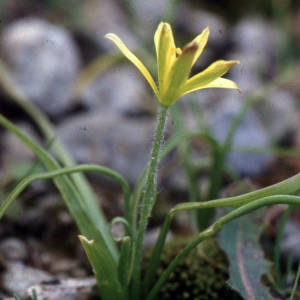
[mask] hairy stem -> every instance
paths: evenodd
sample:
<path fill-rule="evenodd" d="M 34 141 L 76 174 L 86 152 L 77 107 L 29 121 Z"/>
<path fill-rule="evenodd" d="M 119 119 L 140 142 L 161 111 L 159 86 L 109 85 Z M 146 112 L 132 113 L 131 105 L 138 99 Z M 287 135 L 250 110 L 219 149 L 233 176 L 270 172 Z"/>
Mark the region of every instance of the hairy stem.
<path fill-rule="evenodd" d="M 141 211 L 140 220 L 136 241 L 134 246 L 133 255 L 133 276 L 132 293 L 133 299 L 139 299 L 140 296 L 141 276 L 142 246 L 147 226 L 149 217 L 150 217 L 155 201 L 156 189 L 156 177 L 159 160 L 159 155 L 162 147 L 164 135 L 165 125 L 166 125 L 169 108 L 160 104 L 158 111 L 158 115 L 152 148 L 150 155 L 148 168 L 146 178 L 144 194 Z"/>

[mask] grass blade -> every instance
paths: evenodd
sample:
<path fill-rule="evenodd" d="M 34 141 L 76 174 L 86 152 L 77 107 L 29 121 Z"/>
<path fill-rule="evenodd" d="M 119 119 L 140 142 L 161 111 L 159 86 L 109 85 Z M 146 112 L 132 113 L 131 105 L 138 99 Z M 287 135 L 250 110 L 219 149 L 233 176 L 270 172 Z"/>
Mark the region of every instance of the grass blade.
<path fill-rule="evenodd" d="M 100 292 L 102 300 L 112 300 L 110 299 L 119 300 L 126 300 L 127 296 L 122 286 L 119 281 L 117 271 L 115 267 L 115 263 L 111 257 L 106 257 L 106 251 L 103 251 L 103 248 L 100 247 L 92 240 L 89 241 L 85 236 L 79 236 L 79 238 L 91 263 L 92 264 Z"/>

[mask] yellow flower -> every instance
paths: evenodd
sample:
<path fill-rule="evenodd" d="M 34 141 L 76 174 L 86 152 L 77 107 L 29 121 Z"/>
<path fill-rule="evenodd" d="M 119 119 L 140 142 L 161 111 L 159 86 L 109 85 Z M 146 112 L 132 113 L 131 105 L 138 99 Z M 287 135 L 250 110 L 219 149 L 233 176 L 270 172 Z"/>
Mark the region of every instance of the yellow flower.
<path fill-rule="evenodd" d="M 153 90 L 158 100 L 162 105 L 167 106 L 171 105 L 181 96 L 196 90 L 207 88 L 231 88 L 240 91 L 236 84 L 232 81 L 221 77 L 234 65 L 239 63 L 239 61 L 228 61 L 220 60 L 213 63 L 203 71 L 189 78 L 192 66 L 201 54 L 207 42 L 209 34 L 209 28 L 207 28 L 190 43 L 182 49 L 176 48 L 171 27 L 168 23 L 161 22 L 158 27 L 154 36 L 154 41 L 156 50 L 158 70 L 158 87 L 149 72 L 142 62 L 128 49 L 117 35 L 110 33 L 104 36 L 113 41 L 122 52 L 140 71 L 146 79 Z"/>

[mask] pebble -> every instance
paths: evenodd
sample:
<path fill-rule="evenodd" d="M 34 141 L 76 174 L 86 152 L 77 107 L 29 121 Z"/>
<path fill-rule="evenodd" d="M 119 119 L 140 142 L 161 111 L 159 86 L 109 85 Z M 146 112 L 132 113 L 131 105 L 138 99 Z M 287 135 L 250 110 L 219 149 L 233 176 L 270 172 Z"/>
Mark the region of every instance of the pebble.
<path fill-rule="evenodd" d="M 262 121 L 266 126 L 271 137 L 271 139 L 277 142 L 282 139 L 286 139 L 288 135 L 294 134 L 299 131 L 300 125 L 300 118 L 298 104 L 298 100 L 289 92 L 281 88 L 277 88 L 267 95 L 263 100 L 258 103 L 259 111 L 262 117 Z"/>
<path fill-rule="evenodd" d="M 279 49 L 278 44 L 278 33 L 273 25 L 259 17 L 252 15 L 241 19 L 239 23 L 234 27 L 231 33 L 231 40 L 233 44 L 234 52 L 245 53 L 241 56 L 235 56 L 235 59 L 239 59 L 246 72 L 257 72 L 265 77 L 270 78 L 274 76 L 276 68 L 276 63 L 275 59 L 277 54 L 276 50 Z"/>
<path fill-rule="evenodd" d="M 29 287 L 42 281 L 52 280 L 53 278 L 51 275 L 42 270 L 27 266 L 22 263 L 23 262 L 7 262 L 7 268 L 2 276 L 2 285 L 5 290 L 10 294 L 17 293 L 20 298 L 23 299 L 27 296 L 27 290 Z"/>
<path fill-rule="evenodd" d="M 104 112 L 102 113 L 85 113 L 69 119 L 64 122 L 57 127 L 58 136 L 62 141 L 78 163 L 93 163 L 103 165 L 112 169 L 122 174 L 130 183 L 134 184 L 140 175 L 148 160 L 154 125 L 154 120 L 151 118 L 129 118 L 123 117 L 116 113 L 112 113 L 108 114 Z"/>
<path fill-rule="evenodd" d="M 269 136 L 260 119 L 251 108 L 244 117 L 235 133 L 233 141 L 233 150 L 229 153 L 228 162 L 229 166 L 231 167 L 239 173 L 246 176 L 253 176 L 261 174 L 268 166 L 272 162 L 272 157 L 267 154 L 242 153 L 234 150 L 237 147 L 241 147 L 245 149 L 270 147 L 272 145 Z M 241 104 L 240 99 L 228 98 L 229 99 L 224 99 L 216 106 L 216 110 L 213 118 L 212 119 L 211 130 L 214 137 L 221 143 L 225 140 L 226 137 L 233 120 L 241 108 L 242 102 Z"/>
<path fill-rule="evenodd" d="M 40 284 L 32 286 L 28 289 L 27 294 L 28 296 L 32 295 L 32 290 L 35 289 L 38 299 L 59 300 L 86 300 L 91 299 L 91 296 L 96 293 L 97 287 L 96 280 L 93 276 L 93 278 L 72 279 L 54 280 L 45 281 Z"/>
<path fill-rule="evenodd" d="M 241 20 L 235 26 L 232 31 L 232 41 L 236 49 L 239 49 L 249 53 L 263 54 L 266 55 L 269 53 L 274 53 L 278 42 L 277 37 L 277 33 L 274 26 L 269 22 L 255 15 L 250 15 L 247 17 L 239 19 Z"/>
<path fill-rule="evenodd" d="M 81 102 L 86 109 L 90 111 L 98 111 L 107 114 L 114 114 L 116 113 L 125 115 L 128 114 L 137 114 L 147 110 L 148 107 L 154 106 L 154 102 L 151 98 L 151 93 L 143 77 L 140 73 L 134 66 L 127 64 L 122 64 L 115 68 L 114 68 L 102 74 L 97 78 L 94 81 L 86 90 L 83 94 Z"/>
<path fill-rule="evenodd" d="M 138 47 L 138 43 L 132 32 L 129 26 L 129 22 L 121 8 L 119 1 L 115 0 L 106 1 L 106 0 L 88 0 L 84 1 L 80 4 L 81 17 L 77 21 L 77 27 L 79 27 L 81 31 L 85 32 L 89 35 L 92 35 L 92 38 L 104 49 L 110 51 L 117 51 L 116 47 L 113 43 L 105 41 L 104 36 L 108 33 L 113 33 L 119 35 L 125 43 L 130 49 Z"/>
<path fill-rule="evenodd" d="M 60 26 L 54 25 L 42 19 L 32 18 L 24 18 L 10 24 L 3 29 L 0 39 L 0 50 L 14 81 L 23 91 L 38 107 L 51 116 L 56 116 L 67 110 L 72 105 L 71 94 L 72 87 L 79 70 L 80 63 L 79 51 L 68 30 Z"/>
<path fill-rule="evenodd" d="M 23 163 L 31 160 L 34 158 L 34 154 L 32 152 L 22 141 L 9 131 L 5 131 L 1 137 L 1 142 L 3 149 L 1 155 L 1 159 L 3 162 L 4 169 L 8 169 L 17 164 Z M 24 122 L 15 122 L 14 124 L 23 132 L 38 143 L 41 141 L 33 130 L 31 126 Z"/>
<path fill-rule="evenodd" d="M 228 25 L 223 18 L 219 15 L 215 13 L 202 9 L 201 10 L 197 9 L 192 5 L 182 2 L 180 5 L 180 14 L 178 14 L 178 19 L 177 21 L 181 28 L 185 29 L 188 33 L 195 37 L 201 33 L 206 27 L 209 27 L 210 33 L 208 43 L 208 47 L 212 46 L 216 48 L 224 48 L 228 42 L 228 38 L 229 30 Z"/>
<path fill-rule="evenodd" d="M 25 243 L 24 243 L 19 239 L 12 237 L 4 239 L 0 243 L 0 253 L 5 257 L 10 260 L 24 260 L 26 259 L 28 254 L 27 251 Z"/>
<path fill-rule="evenodd" d="M 0 159 L 1 165 L 3 167 L 3 171 L 1 175 L 6 180 L 18 180 L 22 179 L 28 172 L 32 166 L 33 162 L 36 158 L 33 152 L 17 137 L 13 133 L 6 131 L 1 135 L 1 139 L 0 143 L 2 148 Z M 32 139 L 37 143 L 40 144 L 41 140 L 37 134 L 29 124 L 25 122 L 17 121 L 13 123 L 24 133 Z M 30 184 L 36 191 L 45 188 L 45 181 L 37 181 Z"/>
<path fill-rule="evenodd" d="M 171 6 L 168 0 L 153 0 L 151 1 L 140 1 L 132 2 L 130 8 L 134 11 L 135 17 L 139 21 L 139 26 L 136 26 L 135 30 L 137 30 L 140 36 L 142 36 L 146 40 L 152 40 L 154 33 L 156 30 L 158 25 L 161 21 L 168 22 L 168 17 L 172 14 L 170 6 Z"/>
<path fill-rule="evenodd" d="M 235 66 L 229 71 L 230 77 L 230 79 L 237 83 L 242 92 L 241 98 L 245 99 L 250 96 L 260 88 L 264 84 L 261 78 L 263 73 L 265 72 L 258 58 L 258 54 L 249 53 L 241 50 L 235 50 L 230 53 L 226 59 L 232 60 L 238 59 L 240 62 L 240 64 Z M 227 75 L 226 78 L 229 78 Z"/>

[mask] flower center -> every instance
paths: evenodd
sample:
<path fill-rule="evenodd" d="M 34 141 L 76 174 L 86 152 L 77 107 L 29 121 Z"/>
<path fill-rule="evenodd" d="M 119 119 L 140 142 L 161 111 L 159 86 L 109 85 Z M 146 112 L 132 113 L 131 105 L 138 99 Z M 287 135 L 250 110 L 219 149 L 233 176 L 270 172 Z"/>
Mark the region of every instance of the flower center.
<path fill-rule="evenodd" d="M 172 48 L 171 56 L 172 54 L 172 56 L 176 55 L 176 57 L 177 57 L 182 54 L 182 50 L 179 48 L 174 48 L 176 47 Z"/>
<path fill-rule="evenodd" d="M 178 54 L 178 56 L 182 54 L 182 52 L 181 48 L 177 48 L 175 49 L 177 56 Z"/>

